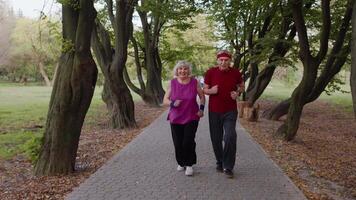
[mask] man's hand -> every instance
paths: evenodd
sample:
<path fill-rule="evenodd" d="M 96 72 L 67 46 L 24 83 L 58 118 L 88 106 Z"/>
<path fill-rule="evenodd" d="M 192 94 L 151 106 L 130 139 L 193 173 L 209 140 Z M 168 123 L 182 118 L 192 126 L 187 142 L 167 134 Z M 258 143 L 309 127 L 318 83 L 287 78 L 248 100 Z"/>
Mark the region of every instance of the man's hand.
<path fill-rule="evenodd" d="M 239 93 L 235 91 L 231 91 L 230 94 L 230 95 L 233 100 L 236 100 L 239 95 Z"/>
<path fill-rule="evenodd" d="M 213 94 L 217 94 L 218 92 L 218 85 L 215 85 L 209 89 L 210 92 L 208 93 Z"/>

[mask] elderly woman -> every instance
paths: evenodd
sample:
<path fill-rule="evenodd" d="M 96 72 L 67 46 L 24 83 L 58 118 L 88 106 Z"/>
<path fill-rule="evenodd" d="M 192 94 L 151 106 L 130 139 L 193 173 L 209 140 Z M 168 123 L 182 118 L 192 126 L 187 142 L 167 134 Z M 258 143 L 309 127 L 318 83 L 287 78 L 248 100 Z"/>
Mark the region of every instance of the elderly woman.
<path fill-rule="evenodd" d="M 164 97 L 164 104 L 170 105 L 170 111 L 169 109 L 168 119 L 170 122 L 173 141 L 175 149 L 175 154 L 178 165 L 177 170 L 182 172 L 185 168 L 185 175 L 190 176 L 194 175 L 192 166 L 196 163 L 196 154 L 195 149 L 196 145 L 195 140 L 195 135 L 197 130 L 199 119 L 203 116 L 205 101 L 205 97 L 198 81 L 191 76 L 192 70 L 192 65 L 186 61 L 178 61 L 173 70 L 174 78 L 171 80 Z M 197 102 L 197 95 L 199 96 L 200 102 L 200 107 Z"/>

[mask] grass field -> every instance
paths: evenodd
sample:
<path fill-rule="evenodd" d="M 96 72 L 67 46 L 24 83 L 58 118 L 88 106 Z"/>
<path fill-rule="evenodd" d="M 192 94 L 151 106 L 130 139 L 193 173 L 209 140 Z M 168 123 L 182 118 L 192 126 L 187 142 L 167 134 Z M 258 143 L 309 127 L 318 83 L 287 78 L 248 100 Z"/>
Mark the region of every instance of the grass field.
<path fill-rule="evenodd" d="M 24 152 L 28 147 L 27 143 L 35 138 L 41 137 L 45 123 L 51 91 L 51 87 L 37 86 L 23 86 L 16 84 L 0 83 L 0 158 L 10 158 L 16 154 Z M 277 100 L 282 100 L 289 97 L 294 86 L 288 85 L 278 81 L 273 81 L 262 96 L 262 98 Z M 85 122 L 86 124 L 94 122 L 99 112 L 103 113 L 107 111 L 103 108 L 104 104 L 101 99 L 101 95 L 102 87 L 97 87 L 90 107 Z M 336 93 L 331 96 L 323 94 L 320 99 L 336 103 L 344 107 L 349 111 L 352 112 L 352 105 L 351 94 Z M 135 101 L 140 100 L 137 94 L 132 93 Z M 351 91 L 346 85 L 343 89 L 347 91 Z"/>
<path fill-rule="evenodd" d="M 271 83 L 266 89 L 263 95 L 262 96 L 263 99 L 269 99 L 279 101 L 289 98 L 292 93 L 294 89 L 297 85 L 289 85 L 284 83 L 280 81 L 272 81 Z M 348 112 L 353 112 L 352 101 L 351 93 L 348 93 L 336 92 L 331 95 L 327 95 L 324 91 L 320 97 L 319 99 L 322 100 L 334 103 L 335 104 L 344 108 Z M 345 92 L 346 91 L 350 92 L 350 86 L 348 85 L 343 85 L 342 88 Z"/>
<path fill-rule="evenodd" d="M 18 153 L 24 152 L 27 148 L 26 143 L 31 140 L 41 137 L 43 133 L 43 128 L 45 124 L 52 87 L 36 86 L 22 86 L 17 84 L 5 83 L 0 83 L 0 158 L 10 158 Z M 101 98 L 102 87 L 96 87 L 94 95 L 91 105 L 85 120 L 85 123 L 90 123 L 95 120 L 95 116 L 97 116 L 98 112 L 107 112 L 103 109 L 104 104 Z M 134 101 L 140 98 L 135 94 L 134 94 L 133 95 Z"/>

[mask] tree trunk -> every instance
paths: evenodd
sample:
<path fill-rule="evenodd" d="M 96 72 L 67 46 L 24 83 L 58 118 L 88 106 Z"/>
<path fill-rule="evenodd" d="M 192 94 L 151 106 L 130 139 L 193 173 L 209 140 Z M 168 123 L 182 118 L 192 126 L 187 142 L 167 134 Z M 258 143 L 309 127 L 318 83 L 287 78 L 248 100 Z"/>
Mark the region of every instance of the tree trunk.
<path fill-rule="evenodd" d="M 162 80 L 161 76 L 161 72 L 158 70 L 154 60 L 155 56 L 151 54 L 151 56 L 146 58 L 146 59 L 148 63 L 146 64 L 147 70 L 147 80 L 146 87 L 144 93 L 142 97 L 144 101 L 150 105 L 155 106 L 159 106 L 162 102 L 164 94 L 164 93 L 161 81 Z M 149 54 L 154 53 L 152 52 L 148 51 Z"/>
<path fill-rule="evenodd" d="M 93 35 L 92 39 L 93 43 L 93 50 L 95 54 L 105 78 L 104 89 L 103 88 L 102 99 L 106 103 L 110 116 L 110 123 L 112 128 L 119 128 L 119 129 L 136 127 L 136 123 L 134 113 L 134 103 L 130 91 L 125 83 L 123 74 L 127 58 L 127 51 L 128 41 L 131 35 L 132 30 L 131 25 L 133 9 L 137 1 L 118 1 L 116 5 L 116 17 L 115 19 L 111 9 L 109 11 L 113 25 L 115 34 L 115 43 L 113 48 L 110 41 L 110 36 L 103 26 L 98 22 L 93 30 Z M 109 8 L 112 8 L 112 1 L 107 1 L 110 3 Z"/>
<path fill-rule="evenodd" d="M 324 67 L 316 81 L 311 92 L 306 100 L 305 104 L 309 103 L 316 100 L 322 93 L 330 82 L 334 77 L 335 75 L 339 73 L 342 67 L 345 63 L 350 52 L 350 42 L 346 45 L 343 46 L 346 34 L 349 28 L 349 22 L 351 18 L 351 9 L 350 7 L 346 9 L 343 21 L 341 25 L 340 24 L 340 29 L 333 47 Z M 284 115 L 288 113 L 288 110 L 291 102 L 289 98 L 279 104 L 274 108 L 264 113 L 264 117 L 268 119 L 277 120 Z"/>
<path fill-rule="evenodd" d="M 322 1 L 321 8 L 322 6 L 322 23 L 320 35 L 320 42 L 318 54 L 316 56 L 312 56 L 310 49 L 306 25 L 303 14 L 302 9 L 302 1 L 296 0 L 291 1 L 291 6 L 296 29 L 298 33 L 299 47 L 300 48 L 299 52 L 300 60 L 302 61 L 304 70 L 302 79 L 300 83 L 293 93 L 291 99 L 291 104 L 288 113 L 287 119 L 283 125 L 277 130 L 277 135 L 282 135 L 284 139 L 288 141 L 293 140 L 297 132 L 304 105 L 306 104 L 309 96 L 312 91 L 316 81 L 318 68 L 320 64 L 325 57 L 327 53 L 328 49 L 328 44 L 330 32 L 331 21 L 330 14 L 330 1 Z"/>
<path fill-rule="evenodd" d="M 291 47 L 291 41 L 293 41 L 296 34 L 296 29 L 294 25 L 290 25 L 292 24 L 291 16 L 285 16 L 281 24 L 281 31 L 278 37 L 278 39 L 273 48 L 273 52 L 269 57 L 267 66 L 259 73 L 258 72 L 258 66 L 251 66 L 251 71 L 256 71 L 252 74 L 246 96 L 248 101 L 252 106 L 256 102 L 263 93 L 266 88 L 270 82 L 277 66 L 277 61 L 285 56 Z M 269 19 L 266 25 L 267 26 Z M 264 25 L 265 29 L 267 29 Z M 259 74 L 255 75 L 257 73 Z M 253 42 L 248 42 L 251 43 Z"/>
<path fill-rule="evenodd" d="M 163 100 L 164 92 L 161 81 L 162 81 L 161 72 L 161 62 L 159 58 L 158 47 L 159 36 L 160 32 L 160 28 L 162 25 L 160 21 L 159 17 L 152 17 L 153 22 L 149 24 L 147 17 L 147 12 L 138 11 L 139 15 L 140 15 L 141 21 L 143 28 L 144 44 L 145 48 L 144 47 L 145 53 L 144 51 L 145 59 L 145 63 L 147 71 L 147 81 L 146 86 L 144 92 L 142 96 L 143 100 L 150 105 L 155 106 L 159 106 Z"/>
<path fill-rule="evenodd" d="M 137 126 L 136 124 L 134 112 L 134 103 L 129 89 L 126 84 L 124 80 L 123 72 L 126 66 L 128 42 L 131 36 L 132 32 L 132 26 L 131 28 L 132 22 L 133 11 L 137 1 L 135 0 L 116 0 L 116 15 L 115 24 L 113 25 L 115 33 L 115 43 L 114 47 L 115 51 L 114 58 L 112 62 L 109 67 L 109 77 L 108 81 L 113 105 L 112 104 L 111 117 L 111 124 L 113 128 L 131 128 Z"/>
<path fill-rule="evenodd" d="M 58 77 L 55 81 L 49 106 L 43 144 L 35 168 L 35 175 L 46 175 L 67 174 L 75 171 L 75 162 L 82 125 L 93 95 L 97 76 L 97 68 L 90 51 L 90 43 L 91 31 L 96 14 L 92 1 L 84 0 L 77 0 L 73 5 L 79 5 L 80 9 L 71 7 L 71 5 L 63 4 L 62 9 L 63 37 L 65 41 L 69 41 L 73 46 L 65 50 L 62 54 L 59 60 L 59 66 Z"/>
<path fill-rule="evenodd" d="M 352 96 L 353 106 L 355 119 L 356 117 L 356 1 L 353 1 L 352 23 L 352 39 L 351 56 L 352 60 L 351 67 L 350 84 Z"/>
<path fill-rule="evenodd" d="M 265 111 L 262 116 L 267 119 L 272 120 L 278 120 L 283 116 L 287 114 L 290 106 L 291 100 L 290 98 L 281 102 L 276 106 L 270 109 Z"/>
<path fill-rule="evenodd" d="M 249 88 L 250 87 L 247 91 L 246 96 L 248 102 L 252 105 L 254 104 L 263 93 L 266 87 L 267 87 L 271 80 L 276 67 L 277 66 L 268 66 L 258 74 L 253 83 L 249 84 Z M 251 88 L 250 86 L 251 84 Z"/>
<path fill-rule="evenodd" d="M 54 85 L 55 79 L 56 79 L 58 75 L 57 72 L 58 74 L 59 63 L 57 62 L 55 66 L 54 73 L 52 78 L 51 85 Z"/>
<path fill-rule="evenodd" d="M 47 74 L 44 69 L 44 66 L 42 61 L 41 60 L 38 64 L 39 69 L 40 73 L 43 78 L 45 82 L 46 86 L 51 86 L 51 82 Z"/>

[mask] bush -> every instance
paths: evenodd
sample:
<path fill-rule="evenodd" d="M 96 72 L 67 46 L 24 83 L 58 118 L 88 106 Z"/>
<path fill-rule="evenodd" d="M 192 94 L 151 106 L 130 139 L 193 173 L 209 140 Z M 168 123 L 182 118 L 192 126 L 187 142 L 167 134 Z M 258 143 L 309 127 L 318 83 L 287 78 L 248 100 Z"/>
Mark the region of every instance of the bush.
<path fill-rule="evenodd" d="M 22 149 L 25 155 L 30 159 L 32 163 L 36 163 L 36 162 L 38 159 L 38 157 L 42 143 L 42 138 L 43 138 L 42 134 L 37 135 L 37 134 L 32 137 L 32 138 L 28 140 L 23 144 Z"/>

